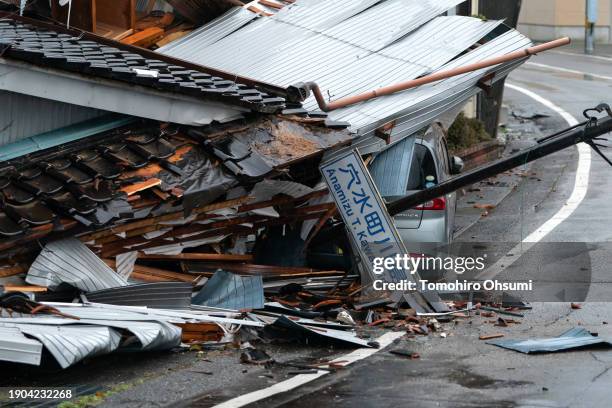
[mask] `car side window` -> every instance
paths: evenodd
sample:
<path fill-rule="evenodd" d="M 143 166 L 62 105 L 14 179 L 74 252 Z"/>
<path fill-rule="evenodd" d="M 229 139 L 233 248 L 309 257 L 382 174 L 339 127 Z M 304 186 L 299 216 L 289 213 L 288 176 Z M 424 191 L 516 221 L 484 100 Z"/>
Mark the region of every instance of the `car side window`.
<path fill-rule="evenodd" d="M 425 189 L 428 176 L 433 177 L 433 183 L 438 184 L 438 176 L 433 156 L 430 150 L 425 146 L 417 143 L 414 147 L 413 156 L 408 181 L 407 190 L 418 190 Z"/>
<path fill-rule="evenodd" d="M 449 155 L 447 146 L 446 141 L 444 138 L 440 138 L 442 139 L 439 139 L 440 150 L 440 154 L 442 159 L 442 166 L 446 174 L 450 174 L 450 157 Z"/>

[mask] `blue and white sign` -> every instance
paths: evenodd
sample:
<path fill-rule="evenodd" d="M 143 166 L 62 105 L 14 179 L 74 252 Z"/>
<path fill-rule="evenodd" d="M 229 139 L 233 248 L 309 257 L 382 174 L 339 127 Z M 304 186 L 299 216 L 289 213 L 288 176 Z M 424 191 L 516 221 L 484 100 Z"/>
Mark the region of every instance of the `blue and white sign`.
<path fill-rule="evenodd" d="M 358 151 L 354 149 L 321 165 L 320 169 L 338 208 L 344 222 L 358 249 L 360 258 L 367 267 L 372 279 L 383 279 L 388 282 L 399 282 L 403 280 L 413 280 L 413 276 L 400 269 L 385 270 L 384 276 L 376 275 L 373 270 L 373 264 L 374 258 L 389 257 L 406 253 L 404 245 L 387 211 L 384 203 Z"/>

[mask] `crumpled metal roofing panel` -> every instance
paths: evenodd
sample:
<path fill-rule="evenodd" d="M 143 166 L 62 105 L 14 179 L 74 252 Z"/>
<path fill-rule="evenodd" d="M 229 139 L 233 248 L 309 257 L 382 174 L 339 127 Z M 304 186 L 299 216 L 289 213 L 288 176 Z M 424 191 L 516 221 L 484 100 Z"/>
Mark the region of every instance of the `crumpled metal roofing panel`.
<path fill-rule="evenodd" d="M 352 95 L 426 75 L 438 69 L 496 28 L 500 23 L 499 21 L 485 22 L 469 17 L 454 16 L 452 17 L 438 17 L 423 26 L 405 39 L 384 49 L 377 54 L 370 54 L 336 71 L 319 73 L 316 81 L 322 88 L 330 91 L 334 99 Z M 315 100 L 309 100 L 304 105 L 311 109 L 317 106 Z M 335 119 L 344 117 L 340 110 L 329 114 Z M 361 110 L 368 108 L 374 100 L 358 106 Z M 349 111 L 359 108 L 354 106 L 343 110 Z M 358 129 L 359 125 L 351 123 L 353 129 Z M 390 112 L 396 111 L 391 107 Z"/>
<path fill-rule="evenodd" d="M 261 276 L 241 276 L 222 270 L 218 270 L 206 283 L 200 292 L 193 297 L 192 302 L 198 305 L 238 310 L 249 309 L 263 309 L 265 300 L 264 298 L 263 281 Z"/>
<path fill-rule="evenodd" d="M 31 339 L 23 335 L 19 329 L 14 327 L 0 327 L 0 360 L 4 361 L 27 364 L 34 365 L 39 365 L 41 360 L 42 350 L 42 345 L 39 341 Z"/>
<path fill-rule="evenodd" d="M 453 103 L 458 104 L 480 91 L 477 85 L 478 81 L 489 72 L 496 72 L 493 82 L 499 80 L 524 61 L 519 61 L 500 65 L 491 69 L 485 69 L 453 77 L 434 83 L 345 108 L 331 113 L 336 118 L 350 122 L 354 128 L 358 128 L 361 134 L 372 132 L 382 124 L 396 120 L 396 125 L 391 134 L 392 141 L 396 141 L 403 136 L 411 134 L 431 122 L 435 118 L 452 107 Z M 446 70 L 491 58 L 529 47 L 532 44 L 530 40 L 515 30 L 511 30 L 483 45 L 443 66 L 439 70 Z"/>
<path fill-rule="evenodd" d="M 497 340 L 486 342 L 490 344 L 524 353 L 552 352 L 605 344 L 612 348 L 612 343 L 603 338 L 592 335 L 586 328 L 576 327 L 567 331 L 556 337 L 548 338 L 542 338 L 522 340 Z"/>
<path fill-rule="evenodd" d="M 452 0 L 440 1 L 394 0 L 351 2 L 346 1 L 326 2 L 319 0 L 298 0 L 295 4 L 280 11 L 277 15 L 250 23 L 215 43 L 203 48 L 197 48 L 198 35 L 172 49 L 170 55 L 183 51 L 182 57 L 198 63 L 204 63 L 284 87 L 307 81 L 316 81 L 323 91 L 328 91 L 332 100 L 412 79 L 437 71 L 508 53 L 531 45 L 530 41 L 515 30 L 511 30 L 456 58 L 498 27 L 501 22 L 459 16 L 435 17 L 461 2 Z M 391 135 L 394 142 L 425 126 L 442 113 L 460 104 L 479 91 L 475 83 L 487 72 L 498 71 L 497 80 L 519 64 L 509 63 L 497 68 L 467 74 L 331 112 L 330 119 L 350 122 L 353 130 L 365 136 L 381 125 L 395 121 L 395 129 Z M 303 104 L 306 109 L 317 109 L 316 101 L 312 97 Z M 198 49 L 191 54 L 186 54 L 188 49 Z"/>
<path fill-rule="evenodd" d="M 121 337 L 118 332 L 108 327 L 83 325 L 78 327 L 59 326 L 30 324 L 22 324 L 12 323 L 13 319 L 1 319 L 0 326 L 17 328 L 22 332 L 35 338 L 41 342 L 44 346 L 53 356 L 62 368 L 66 368 L 88 357 L 100 354 L 110 353 L 119 347 Z"/>
<path fill-rule="evenodd" d="M 332 1 L 326 0 L 298 0 L 293 4 L 280 10 L 276 15 L 270 18 L 270 20 L 274 19 L 290 25 L 307 28 L 316 31 L 324 30 L 335 26 L 343 21 L 360 13 L 376 4 L 381 2 L 381 0 L 336 0 Z"/>
<path fill-rule="evenodd" d="M 177 323 L 183 323 L 187 321 L 194 321 L 211 322 L 230 325 L 233 324 L 260 327 L 258 324 L 245 320 L 230 318 L 220 317 L 216 315 L 194 310 L 183 311 L 181 310 L 169 310 L 130 306 L 112 305 L 93 303 L 85 305 L 67 303 L 45 302 L 64 313 L 82 319 L 101 320 L 124 321 L 163 321 Z M 44 323 L 55 324 L 55 321 L 44 320 L 44 317 L 37 317 L 39 325 Z"/>
<path fill-rule="evenodd" d="M 131 284 L 127 286 L 103 290 L 89 293 L 86 296 L 89 301 L 108 304 L 134 306 L 144 306 L 165 309 L 188 309 L 191 303 L 191 296 L 193 287 L 191 283 L 181 282 L 156 282 L 154 283 Z"/>
<path fill-rule="evenodd" d="M 187 59 L 193 61 L 206 61 L 210 64 L 237 72 L 245 73 L 254 78 L 266 78 L 281 86 L 289 86 L 301 81 L 318 80 L 327 73 L 334 73 L 337 79 L 349 79 L 337 72 L 384 48 L 447 9 L 461 2 L 456 0 L 424 1 L 429 6 L 424 9 L 421 1 L 411 0 L 390 0 L 382 2 L 351 18 L 333 2 L 328 2 L 324 8 L 314 7 L 320 20 L 305 20 L 296 22 L 303 9 L 310 11 L 315 0 L 299 1 L 286 12 L 253 23 L 199 52 L 183 55 Z M 360 70 L 359 79 L 368 81 L 373 72 L 386 72 L 380 65 L 368 66 Z M 332 84 L 320 84 L 337 96 Z M 190 51 L 196 48 L 187 42 L 182 48 Z M 328 17 L 336 16 L 332 21 L 337 24 L 329 25 Z M 385 58 L 387 64 L 395 62 L 392 58 Z M 365 2 L 362 6 L 371 5 L 372 2 Z M 284 23 L 290 17 L 291 24 Z M 396 16 L 390 21 L 389 14 Z M 175 55 L 176 49 L 169 54 Z"/>
<path fill-rule="evenodd" d="M 407 188 L 415 141 L 416 137 L 409 137 L 397 143 L 377 156 L 371 166 L 370 171 L 372 177 L 382 197 L 398 196 L 405 195 Z"/>
<path fill-rule="evenodd" d="M 321 32 L 325 36 L 351 44 L 371 52 L 378 52 L 418 28 L 425 22 L 461 3 L 464 0 L 386 0 L 345 21 Z"/>
<path fill-rule="evenodd" d="M 70 238 L 52 242 L 46 245 L 32 264 L 25 279 L 29 284 L 45 286 L 55 290 L 61 283 L 68 283 L 86 292 L 101 290 L 127 285 L 127 281 L 116 273 L 78 239 L 74 238 Z"/>

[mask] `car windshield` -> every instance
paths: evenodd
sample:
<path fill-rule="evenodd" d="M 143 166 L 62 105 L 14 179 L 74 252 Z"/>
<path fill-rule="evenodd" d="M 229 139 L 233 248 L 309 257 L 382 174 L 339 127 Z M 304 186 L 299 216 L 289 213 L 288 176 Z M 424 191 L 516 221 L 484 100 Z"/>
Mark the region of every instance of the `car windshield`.
<path fill-rule="evenodd" d="M 413 155 L 413 159 L 411 163 L 411 167 L 408 180 L 407 190 L 419 190 L 427 188 L 426 184 L 430 183 L 437 184 L 438 181 L 433 156 L 429 149 L 423 145 L 417 143 L 414 147 Z"/>

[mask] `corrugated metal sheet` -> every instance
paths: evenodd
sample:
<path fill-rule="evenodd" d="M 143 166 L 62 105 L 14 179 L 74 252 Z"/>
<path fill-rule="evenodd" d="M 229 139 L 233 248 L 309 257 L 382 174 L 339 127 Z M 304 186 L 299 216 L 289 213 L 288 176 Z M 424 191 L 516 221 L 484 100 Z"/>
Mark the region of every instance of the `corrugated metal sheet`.
<path fill-rule="evenodd" d="M 181 310 L 168 310 L 128 306 L 112 305 L 93 303 L 85 305 L 61 303 L 54 303 L 44 302 L 51 305 L 64 313 L 78 317 L 82 319 L 124 321 L 164 321 L 176 323 L 183 323 L 187 321 L 194 321 L 211 322 L 230 325 L 234 324 L 261 327 L 261 325 L 245 320 L 220 317 L 217 313 L 194 310 L 183 311 Z M 38 317 L 38 322 L 43 321 L 44 318 Z"/>
<path fill-rule="evenodd" d="M 188 309 L 191 303 L 191 296 L 193 287 L 190 283 L 178 282 L 159 282 L 157 283 L 150 283 L 136 284 L 127 286 L 88 293 L 86 296 L 89 301 L 100 303 L 119 305 L 144 306 L 165 309 Z"/>
<path fill-rule="evenodd" d="M 232 9 L 216 19 L 194 31 L 184 37 L 158 49 L 158 52 L 175 56 L 179 58 L 186 59 L 192 54 L 202 52 L 205 47 L 209 46 L 222 39 L 259 17 L 258 15 L 243 8 L 238 7 Z M 182 45 L 188 43 L 188 48 Z"/>
<path fill-rule="evenodd" d="M 218 270 L 206 283 L 200 292 L 194 296 L 192 301 L 194 304 L 221 308 L 238 310 L 249 309 L 263 309 L 264 305 L 264 301 L 263 281 L 261 276 L 239 276 L 226 271 Z"/>
<path fill-rule="evenodd" d="M 409 173 L 415 142 L 415 137 L 409 137 L 399 142 L 376 157 L 370 168 L 370 172 L 382 197 L 397 196 L 405 195 L 408 182 Z"/>
<path fill-rule="evenodd" d="M 95 118 L 35 135 L 4 145 L 0 151 L 0 161 L 8 160 L 42 150 L 50 148 L 77 140 L 127 124 L 135 120 L 133 117 L 129 117 L 113 114 L 107 114 Z M 38 118 L 38 112 L 31 117 Z M 32 122 L 37 122 L 35 118 Z"/>
<path fill-rule="evenodd" d="M 0 361 L 4 361 L 27 364 L 34 365 L 39 365 L 41 360 L 42 348 L 42 344 L 38 341 L 25 337 L 18 328 L 10 327 L 0 327 Z"/>
<path fill-rule="evenodd" d="M 77 327 L 31 324 L 11 323 L 12 319 L 1 319 L 0 326 L 18 328 L 21 332 L 33 337 L 40 341 L 44 346 L 53 356 L 62 368 L 66 368 L 85 358 L 114 351 L 120 344 L 121 336 L 118 332 L 108 327 L 83 325 Z"/>
<path fill-rule="evenodd" d="M 288 337 L 293 338 L 301 339 L 309 344 L 319 342 L 327 344 L 331 341 L 339 344 L 363 347 L 373 347 L 373 344 L 369 341 L 358 337 L 354 332 L 350 331 L 329 329 L 330 328 L 323 329 L 316 327 L 312 327 L 305 324 L 299 324 L 284 316 L 280 316 L 275 322 L 267 327 L 278 329 Z"/>
<path fill-rule="evenodd" d="M 116 255 L 116 272 L 121 276 L 126 279 L 128 279 L 132 273 L 138 256 L 138 251 L 132 251 L 125 253 Z"/>
<path fill-rule="evenodd" d="M 279 194 L 287 195 L 296 198 L 302 197 L 314 191 L 313 189 L 305 185 L 299 183 L 288 181 L 266 179 L 256 184 L 249 194 L 251 196 L 256 200 L 254 202 L 266 201 L 271 199 L 275 196 Z"/>
<path fill-rule="evenodd" d="M 274 16 L 254 21 L 211 45 L 209 36 L 197 35 L 163 52 L 200 63 L 285 87 L 304 81 L 316 81 L 332 100 L 419 77 L 429 73 L 494 56 L 502 55 L 531 45 L 530 41 L 514 29 L 469 52 L 470 47 L 496 29 L 501 22 L 459 16 L 435 17 L 461 2 L 453 0 L 434 1 L 430 0 L 342 1 L 326 2 L 322 0 L 298 0 L 293 6 L 286 7 Z M 381 125 L 396 121 L 391 141 L 397 141 L 426 125 L 442 113 L 462 103 L 479 90 L 474 84 L 488 71 L 482 70 L 393 95 L 380 98 L 329 113 L 331 119 L 350 122 L 353 130 L 367 136 Z M 517 64 L 511 63 L 497 68 L 499 80 L 501 71 L 508 70 Z M 312 97 L 305 104 L 306 109 L 318 109 Z"/>
<path fill-rule="evenodd" d="M 106 320 L 99 318 L 83 318 L 79 320 L 67 319 L 56 317 L 28 317 L 0 319 L 0 334 L 5 330 L 13 329 L 38 339 L 59 363 L 61 367 L 65 368 L 78 362 L 85 358 L 113 352 L 119 349 L 126 351 L 146 351 L 171 349 L 181 344 L 181 329 L 163 320 L 158 320 L 140 315 L 140 320 Z M 81 306 L 81 310 L 92 310 Z M 126 336 L 122 336 L 120 332 L 125 332 Z M 78 308 L 68 308 L 72 311 Z M 134 339 L 129 338 L 130 333 Z"/>
<path fill-rule="evenodd" d="M 26 281 L 31 284 L 45 286 L 55 290 L 61 283 L 68 283 L 86 292 L 107 289 L 127 285 L 127 281 L 116 273 L 80 241 L 74 238 L 69 238 L 52 242 L 46 245 L 32 264 L 26 277 Z"/>
<path fill-rule="evenodd" d="M 522 340 L 497 340 L 486 342 L 490 344 L 524 353 L 553 352 L 578 348 L 582 348 L 595 345 L 612 347 L 612 343 L 606 339 L 601 337 L 593 336 L 589 331 L 584 328 L 577 327 L 568 330 L 557 337 L 549 338 L 541 338 Z"/>
<path fill-rule="evenodd" d="M 167 3 L 163 0 L 156 0 L 153 5 L 152 10 L 156 10 L 171 11 L 172 7 Z M 140 12 L 147 12 L 150 1 L 151 0 L 137 0 L 136 3 L 136 10 Z"/>
<path fill-rule="evenodd" d="M 0 146 L 15 142 L 31 136 L 101 116 L 107 113 L 103 111 L 26 95 L 0 90 L 0 135 Z"/>

